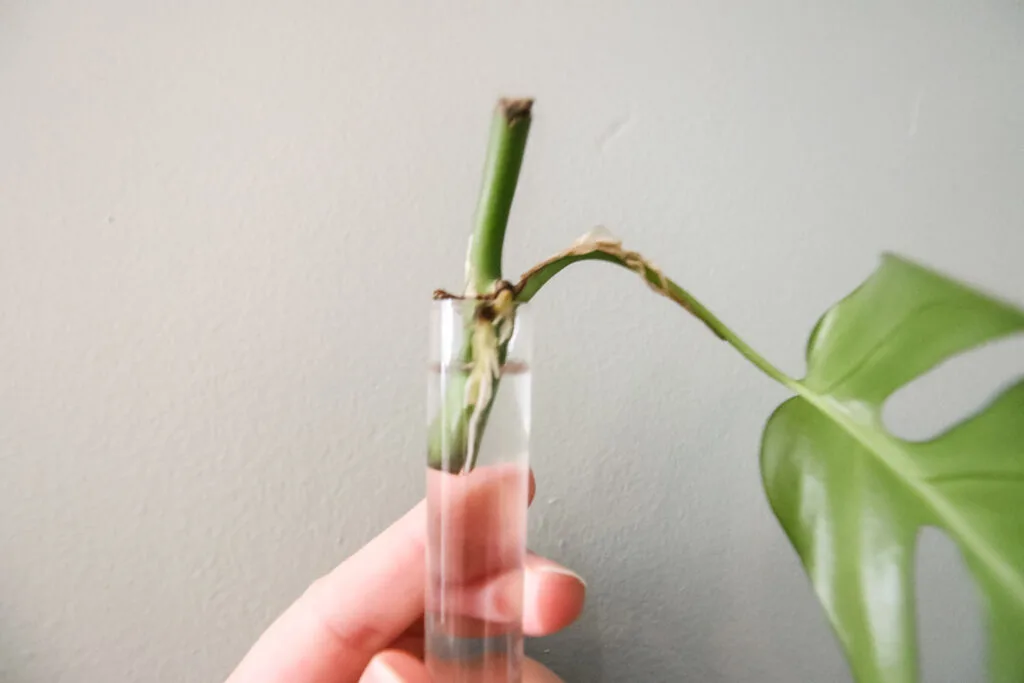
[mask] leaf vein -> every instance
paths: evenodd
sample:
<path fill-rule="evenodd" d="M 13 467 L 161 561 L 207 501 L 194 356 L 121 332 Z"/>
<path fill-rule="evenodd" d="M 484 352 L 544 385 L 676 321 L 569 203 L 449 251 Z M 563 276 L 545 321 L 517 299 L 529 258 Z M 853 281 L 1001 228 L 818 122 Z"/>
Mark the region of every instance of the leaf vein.
<path fill-rule="evenodd" d="M 896 337 L 900 331 L 915 319 L 931 309 L 949 304 L 953 300 L 946 298 L 925 303 L 907 312 L 906 316 L 894 326 L 865 353 L 861 357 L 858 362 L 853 365 L 842 375 L 824 387 L 821 393 L 834 394 L 836 389 L 841 387 L 853 376 L 859 373 L 872 360 L 881 354 Z"/>
<path fill-rule="evenodd" d="M 937 485 L 956 483 L 981 483 L 986 482 L 991 483 L 1024 484 L 1024 472 L 1016 471 L 993 471 L 977 470 L 979 471 L 957 472 L 932 475 L 923 478 L 926 482 Z"/>

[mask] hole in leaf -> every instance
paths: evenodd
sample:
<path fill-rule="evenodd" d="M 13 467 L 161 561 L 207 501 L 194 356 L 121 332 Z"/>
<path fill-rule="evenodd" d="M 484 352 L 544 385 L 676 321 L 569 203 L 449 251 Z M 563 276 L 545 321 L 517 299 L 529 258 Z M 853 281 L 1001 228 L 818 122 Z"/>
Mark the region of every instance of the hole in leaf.
<path fill-rule="evenodd" d="M 950 427 L 982 409 L 998 394 L 1024 373 L 1024 335 L 1017 335 L 981 347 L 952 358 L 895 392 L 883 406 L 883 420 L 887 428 L 896 436 L 913 441 L 926 440 L 939 435 Z"/>
<path fill-rule="evenodd" d="M 982 602 L 956 544 L 938 528 L 924 528 L 919 536 L 916 557 L 916 606 L 921 674 L 923 683 L 959 683 L 985 680 L 984 652 L 985 642 Z"/>

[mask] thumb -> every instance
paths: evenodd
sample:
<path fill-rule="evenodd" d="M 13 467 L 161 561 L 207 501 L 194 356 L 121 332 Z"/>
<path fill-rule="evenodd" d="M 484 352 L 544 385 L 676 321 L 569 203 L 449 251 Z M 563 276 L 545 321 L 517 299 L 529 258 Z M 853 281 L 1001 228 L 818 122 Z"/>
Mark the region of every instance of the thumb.
<path fill-rule="evenodd" d="M 358 683 L 431 683 L 431 678 L 424 664 L 409 654 L 404 652 L 392 650 L 382 652 L 373 657 Z"/>
<path fill-rule="evenodd" d="M 523 674 L 523 683 L 563 683 L 562 679 L 543 665 L 536 661 L 531 659 L 526 659 L 524 663 Z"/>
<path fill-rule="evenodd" d="M 374 657 L 360 679 L 358 683 L 431 683 L 431 678 L 424 664 L 409 654 L 401 651 L 384 651 Z M 563 683 L 561 678 L 534 660 L 525 659 L 523 671 L 523 683 Z"/>

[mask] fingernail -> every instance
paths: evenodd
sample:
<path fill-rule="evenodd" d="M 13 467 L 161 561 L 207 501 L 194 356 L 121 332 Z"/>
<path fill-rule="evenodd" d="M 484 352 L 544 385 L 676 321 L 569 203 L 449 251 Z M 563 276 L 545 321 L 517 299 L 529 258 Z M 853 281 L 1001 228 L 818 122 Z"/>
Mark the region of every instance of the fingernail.
<path fill-rule="evenodd" d="M 403 683 L 402 679 L 387 663 L 377 658 L 372 660 L 361 678 L 359 683 Z"/>
<path fill-rule="evenodd" d="M 586 587 L 587 585 L 586 581 L 579 575 L 573 571 L 559 565 L 545 565 L 540 568 L 541 571 L 570 577 L 574 579 Z"/>

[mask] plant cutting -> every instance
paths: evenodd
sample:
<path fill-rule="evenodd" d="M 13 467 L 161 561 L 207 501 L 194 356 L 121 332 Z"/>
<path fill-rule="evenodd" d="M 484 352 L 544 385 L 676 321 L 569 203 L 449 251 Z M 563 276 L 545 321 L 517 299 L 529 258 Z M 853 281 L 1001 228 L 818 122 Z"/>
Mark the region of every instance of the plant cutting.
<path fill-rule="evenodd" d="M 522 634 L 515 621 L 527 500 L 529 304 L 560 271 L 580 261 L 599 261 L 632 270 L 649 289 L 680 307 L 792 395 L 768 419 L 761 443 L 760 466 L 767 501 L 801 560 L 857 681 L 864 683 L 913 683 L 919 680 L 913 566 L 917 534 L 926 526 L 939 527 L 959 548 L 981 595 L 988 638 L 988 678 L 994 683 L 1024 682 L 1024 381 L 1018 379 L 975 414 L 928 441 L 906 441 L 886 431 L 881 415 L 883 404 L 895 391 L 956 355 L 1024 330 L 1024 310 L 901 256 L 886 253 L 872 275 L 822 316 L 809 336 L 806 376 L 791 378 L 758 353 L 679 284 L 607 231 L 596 230 L 510 281 L 502 273 L 502 247 L 531 123 L 532 100 L 503 98 L 495 109 L 475 224 L 467 254 L 464 290 L 454 293 L 435 291 L 435 346 L 428 439 L 428 503 L 430 522 L 427 659 L 438 681 L 516 681 Z M 513 608 L 488 612 L 479 606 L 494 603 L 472 593 L 473 581 L 486 572 L 502 576 L 497 602 Z"/>

